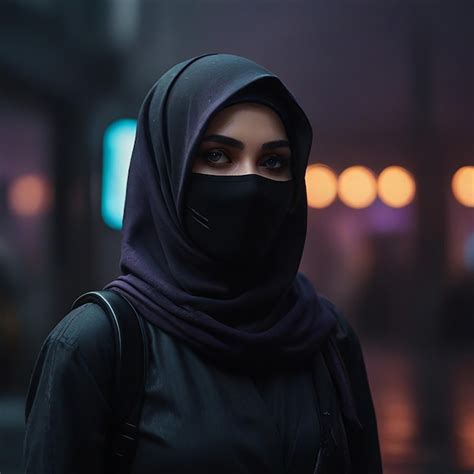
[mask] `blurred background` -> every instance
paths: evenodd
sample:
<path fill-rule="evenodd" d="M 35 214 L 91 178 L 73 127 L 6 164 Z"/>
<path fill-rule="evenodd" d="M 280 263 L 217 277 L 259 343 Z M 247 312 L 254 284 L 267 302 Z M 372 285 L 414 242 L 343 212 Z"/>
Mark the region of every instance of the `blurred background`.
<path fill-rule="evenodd" d="M 224 52 L 247 56 L 278 74 L 305 109 L 314 127 L 314 142 L 307 177 L 309 207 L 307 240 L 301 270 L 343 311 L 361 338 L 376 409 L 384 464 L 386 474 L 471 473 L 474 469 L 474 8 L 473 0 L 327 1 L 305 0 L 19 0 L 0 3 L 0 471 L 4 474 L 19 474 L 24 420 L 24 400 L 34 361 L 48 332 L 67 313 L 74 299 L 85 291 L 100 289 L 119 273 L 120 228 L 126 176 L 138 110 L 147 90 L 169 67 L 187 58 L 208 52 Z"/>

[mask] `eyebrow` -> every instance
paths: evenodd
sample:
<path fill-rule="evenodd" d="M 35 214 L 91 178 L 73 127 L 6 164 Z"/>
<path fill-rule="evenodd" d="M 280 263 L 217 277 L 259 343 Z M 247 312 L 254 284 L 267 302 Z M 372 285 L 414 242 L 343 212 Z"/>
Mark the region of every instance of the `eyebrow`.
<path fill-rule="evenodd" d="M 216 134 L 212 134 L 214 135 L 209 135 L 203 138 L 202 141 L 210 141 L 222 143 L 243 150 L 245 146 L 244 143 L 236 139 L 227 136 Z M 262 144 L 261 149 L 265 150 L 284 147 L 290 147 L 289 140 L 275 140 Z"/>

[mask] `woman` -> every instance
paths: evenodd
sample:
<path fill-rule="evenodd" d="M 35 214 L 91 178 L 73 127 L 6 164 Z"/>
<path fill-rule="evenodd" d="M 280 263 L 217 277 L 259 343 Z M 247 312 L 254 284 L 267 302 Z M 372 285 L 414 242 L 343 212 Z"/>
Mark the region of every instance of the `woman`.
<path fill-rule="evenodd" d="M 151 353 L 133 473 L 165 473 L 382 473 L 375 415 L 360 344 L 352 328 L 329 300 L 316 292 L 307 278 L 298 271 L 306 234 L 307 201 L 304 177 L 312 140 L 311 125 L 298 103 L 276 75 L 247 58 L 226 54 L 205 54 L 176 64 L 159 79 L 145 99 L 140 112 L 128 179 L 124 218 L 120 276 L 104 287 L 126 296 L 144 320 Z M 25 472 L 77 472 L 104 473 L 104 442 L 110 406 L 114 359 L 112 330 L 103 311 L 95 303 L 88 303 L 68 313 L 50 333 L 40 352 L 29 389 L 26 412 L 28 420 L 24 446 Z M 332 410 L 321 413 L 315 387 L 330 394 Z M 325 366 L 313 380 L 313 368 L 325 348 Z M 345 369 L 337 356 L 338 349 L 344 359 Z"/>

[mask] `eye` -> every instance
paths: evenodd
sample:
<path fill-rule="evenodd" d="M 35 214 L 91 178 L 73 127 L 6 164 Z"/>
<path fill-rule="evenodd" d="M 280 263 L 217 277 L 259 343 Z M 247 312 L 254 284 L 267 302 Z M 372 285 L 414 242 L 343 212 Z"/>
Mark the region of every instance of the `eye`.
<path fill-rule="evenodd" d="M 230 161 L 224 151 L 220 149 L 209 149 L 211 150 L 204 151 L 200 153 L 200 157 L 207 161 L 208 163 L 213 164 L 221 164 L 227 162 L 219 160 L 223 157 L 226 157 L 228 162 Z"/>
<path fill-rule="evenodd" d="M 289 162 L 289 158 L 279 156 L 281 155 L 269 155 L 263 162 L 264 166 L 269 169 L 273 171 L 276 170 L 280 170 L 284 169 L 288 166 Z"/>

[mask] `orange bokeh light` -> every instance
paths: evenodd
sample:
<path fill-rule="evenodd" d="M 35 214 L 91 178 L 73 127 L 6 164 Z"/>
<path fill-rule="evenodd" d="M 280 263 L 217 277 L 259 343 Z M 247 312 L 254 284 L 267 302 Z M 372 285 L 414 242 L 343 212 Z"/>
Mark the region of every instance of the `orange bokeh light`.
<path fill-rule="evenodd" d="M 334 172 L 328 166 L 320 164 L 315 164 L 308 166 L 305 177 L 307 192 L 308 205 L 313 208 L 323 208 L 328 206 L 335 200 L 337 193 L 337 178 Z"/>
<path fill-rule="evenodd" d="M 415 181 L 411 173 L 407 170 L 400 166 L 389 166 L 382 171 L 377 180 L 378 192 L 380 199 L 387 205 L 391 207 L 398 208 L 408 205 L 414 198 L 416 186 Z"/>
<path fill-rule="evenodd" d="M 29 174 L 20 176 L 13 180 L 8 191 L 8 201 L 12 212 L 20 216 L 33 216 L 41 213 L 49 208 L 51 201 L 51 189 L 49 185 L 41 175 Z"/>
<path fill-rule="evenodd" d="M 362 208 L 367 207 L 375 200 L 377 193 L 376 180 L 372 172 L 367 168 L 363 166 L 353 166 L 344 170 L 339 177 L 338 186 L 338 194 L 341 201 L 348 206 L 354 208 Z"/>
<path fill-rule="evenodd" d="M 457 170 L 453 176 L 451 185 L 453 194 L 458 201 L 465 206 L 470 207 L 474 207 L 474 166 L 464 166 Z"/>

